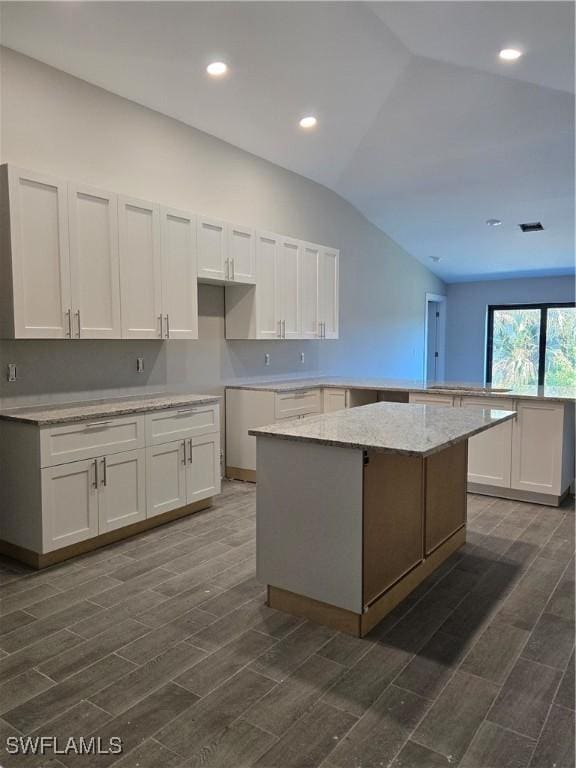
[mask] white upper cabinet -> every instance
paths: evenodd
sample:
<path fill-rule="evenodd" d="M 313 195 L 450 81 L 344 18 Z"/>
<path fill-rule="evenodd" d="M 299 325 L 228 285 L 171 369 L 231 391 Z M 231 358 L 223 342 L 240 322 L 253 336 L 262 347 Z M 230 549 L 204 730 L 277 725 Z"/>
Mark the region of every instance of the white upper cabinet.
<path fill-rule="evenodd" d="M 202 216 L 198 216 L 198 279 L 221 282 L 227 280 L 227 273 L 226 252 L 227 248 L 226 235 L 227 226 L 225 222 Z"/>
<path fill-rule="evenodd" d="M 320 248 L 319 286 L 319 311 L 320 333 L 321 338 L 332 339 L 339 339 L 339 250 L 327 248 Z"/>
<path fill-rule="evenodd" d="M 162 312 L 160 222 L 159 207 L 155 204 L 127 197 L 120 197 L 118 201 L 120 268 L 122 315 L 122 334 L 123 338 L 146 339 L 155 339 L 164 337 Z"/>
<path fill-rule="evenodd" d="M 0 272 L 0 312 L 3 337 L 26 338 L 68 338 L 71 332 L 71 297 L 67 197 L 67 181 L 4 165 L 2 171 L 2 268 Z"/>
<path fill-rule="evenodd" d="M 278 236 L 270 233 L 257 233 L 257 284 L 255 298 L 257 303 L 256 310 L 256 337 L 262 339 L 274 339 L 280 337 L 280 322 L 278 308 L 277 276 L 278 268 Z"/>
<path fill-rule="evenodd" d="M 237 283 L 252 284 L 256 283 L 255 233 L 252 229 L 241 226 L 228 224 L 227 251 L 227 261 L 228 267 L 227 272 L 229 281 Z"/>
<path fill-rule="evenodd" d="M 319 267 L 320 251 L 319 246 L 303 243 L 300 250 L 300 289 L 299 293 L 300 307 L 301 337 L 307 339 L 311 339 L 320 337 L 319 312 Z"/>
<path fill-rule="evenodd" d="M 190 214 L 171 209 L 163 208 L 161 212 L 161 228 L 162 236 L 161 247 L 163 338 L 178 339 L 198 339 L 198 333 L 196 229 L 196 218 Z"/>
<path fill-rule="evenodd" d="M 118 238 L 118 212 L 116 195 L 72 183 L 69 187 L 69 222 L 72 301 L 72 337 L 77 338 L 121 338 Z"/>
<path fill-rule="evenodd" d="M 278 251 L 277 282 L 278 310 L 281 327 L 281 337 L 285 339 L 300 339 L 300 316 L 299 297 L 300 291 L 299 270 L 301 243 L 297 240 L 282 237 L 279 242 Z"/>

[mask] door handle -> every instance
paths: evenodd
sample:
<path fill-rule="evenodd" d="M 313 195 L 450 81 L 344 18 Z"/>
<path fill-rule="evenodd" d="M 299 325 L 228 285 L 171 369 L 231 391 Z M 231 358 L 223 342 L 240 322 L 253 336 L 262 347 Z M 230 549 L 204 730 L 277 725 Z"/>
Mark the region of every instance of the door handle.
<path fill-rule="evenodd" d="M 170 315 L 166 314 L 166 337 L 167 339 L 170 338 L 170 331 L 169 320 L 169 316 Z"/>
<path fill-rule="evenodd" d="M 81 318 L 80 309 L 78 309 L 75 314 L 76 314 L 77 320 L 77 337 L 81 339 Z"/>
<path fill-rule="evenodd" d="M 186 465 L 187 461 L 186 448 L 186 442 L 184 439 L 182 442 L 183 455 L 182 462 L 183 465 Z"/>
<path fill-rule="evenodd" d="M 189 446 L 189 463 L 192 464 L 193 462 L 192 440 L 191 438 L 188 440 Z"/>
<path fill-rule="evenodd" d="M 103 457 L 102 462 L 103 469 L 102 486 L 107 486 L 107 464 L 106 457 Z"/>
<path fill-rule="evenodd" d="M 96 489 L 98 488 L 98 459 L 94 459 L 93 463 L 94 465 L 94 475 L 93 488 Z"/>
<path fill-rule="evenodd" d="M 65 314 L 67 319 L 67 323 L 68 329 L 67 334 L 68 338 L 72 338 L 72 328 L 71 313 L 71 309 L 68 309 Z"/>
<path fill-rule="evenodd" d="M 163 315 L 161 314 L 158 319 L 159 319 L 160 323 L 160 329 L 159 336 L 160 338 L 164 338 L 163 333 Z"/>

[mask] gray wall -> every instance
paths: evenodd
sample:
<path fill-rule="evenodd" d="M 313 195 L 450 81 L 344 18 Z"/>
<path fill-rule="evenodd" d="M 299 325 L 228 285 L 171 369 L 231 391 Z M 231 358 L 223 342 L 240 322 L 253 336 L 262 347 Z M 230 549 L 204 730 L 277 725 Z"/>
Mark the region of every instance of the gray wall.
<path fill-rule="evenodd" d="M 445 376 L 449 379 L 471 381 L 482 381 L 484 376 L 487 306 L 501 304 L 557 302 L 573 302 L 575 297 L 574 277 L 551 277 L 547 278 L 514 279 L 453 284 L 448 285 L 448 316 L 446 346 L 447 371 Z"/>
<path fill-rule="evenodd" d="M 81 341 L 0 342 L 0 405 L 8 405 L 24 397 L 41 400 L 136 392 L 136 388 L 203 391 L 218 391 L 223 382 L 238 377 L 321 371 L 325 372 L 418 377 L 423 375 L 425 292 L 445 293 L 443 284 L 343 199 L 326 188 L 181 123 L 7 49 L 1 49 L 1 111 L 0 160 L 120 192 L 341 248 L 341 337 L 339 341 L 231 342 L 224 341 L 224 290 L 218 287 L 199 286 L 200 340 L 196 342 Z M 17 362 L 22 379 L 15 384 L 6 384 L 4 373 L 6 362 Z M 145 355 L 145 375 L 135 374 L 135 356 Z M 264 352 L 271 353 L 271 367 L 264 368 Z M 301 350 L 305 352 L 305 365 L 299 362 Z"/>

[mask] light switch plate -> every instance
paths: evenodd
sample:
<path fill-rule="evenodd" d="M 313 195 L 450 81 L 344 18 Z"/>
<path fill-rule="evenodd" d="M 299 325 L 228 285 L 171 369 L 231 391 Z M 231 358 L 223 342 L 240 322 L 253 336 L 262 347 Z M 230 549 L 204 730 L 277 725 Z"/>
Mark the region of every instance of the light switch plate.
<path fill-rule="evenodd" d="M 142 357 L 137 357 L 137 362 L 136 369 L 137 373 L 143 373 L 144 371 L 144 358 Z"/>
<path fill-rule="evenodd" d="M 302 352 L 300 354 L 300 363 L 303 364 L 305 363 L 305 354 L 306 353 Z"/>
<path fill-rule="evenodd" d="M 265 366 L 269 366 L 270 365 L 271 357 L 269 353 L 265 353 Z"/>
<path fill-rule="evenodd" d="M 7 381 L 10 382 L 15 382 L 17 379 L 17 367 L 15 363 L 9 363 L 7 367 Z"/>

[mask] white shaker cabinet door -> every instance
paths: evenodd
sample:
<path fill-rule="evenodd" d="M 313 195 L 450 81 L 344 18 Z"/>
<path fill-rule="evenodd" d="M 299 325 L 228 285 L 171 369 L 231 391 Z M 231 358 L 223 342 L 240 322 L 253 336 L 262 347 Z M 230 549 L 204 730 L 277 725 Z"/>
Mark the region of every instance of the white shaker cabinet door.
<path fill-rule="evenodd" d="M 67 182 L 9 166 L 8 179 L 14 314 L 14 338 L 70 338 L 70 326 L 71 298 L 68 219 Z"/>
<path fill-rule="evenodd" d="M 198 244 L 198 278 L 210 281 L 217 281 L 221 282 L 227 279 L 228 275 L 226 231 L 227 227 L 226 223 L 220 220 L 199 216 L 197 228 Z"/>
<path fill-rule="evenodd" d="M 320 337 L 319 314 L 319 268 L 320 250 L 318 246 L 307 243 L 303 243 L 300 250 L 300 289 L 299 293 L 300 305 L 301 338 L 313 339 Z"/>
<path fill-rule="evenodd" d="M 256 297 L 256 322 L 257 326 L 256 335 L 258 339 L 276 339 L 281 337 L 281 329 L 278 302 L 279 298 L 278 285 L 278 257 L 279 237 L 271 233 L 258 233 L 256 241 L 257 276 Z"/>
<path fill-rule="evenodd" d="M 231 224 L 228 227 L 228 248 L 227 252 L 229 268 L 228 279 L 235 283 L 252 284 L 256 283 L 256 266 L 255 243 L 255 235 L 254 230 L 241 226 Z"/>
<path fill-rule="evenodd" d="M 120 307 L 120 278 L 118 244 L 118 211 L 116 195 L 80 185 L 70 184 L 69 189 L 69 220 L 72 291 L 72 336 L 76 338 L 121 338 Z"/>
<path fill-rule="evenodd" d="M 320 309 L 319 313 L 322 326 L 321 334 L 324 339 L 339 339 L 339 250 L 322 248 L 320 252 L 320 268 L 319 297 Z"/>
<path fill-rule="evenodd" d="M 512 456 L 512 488 L 531 492 L 558 495 L 562 494 L 561 477 L 564 416 L 564 405 L 560 403 L 548 403 L 544 401 L 526 401 L 518 400 L 516 409 L 518 415 L 513 425 Z"/>
<path fill-rule="evenodd" d="M 483 484 L 506 488 L 510 488 L 511 478 L 512 448 L 512 437 L 513 421 L 507 421 L 469 439 L 468 444 L 468 482 Z M 504 410 L 514 410 L 514 402 L 510 400 L 498 400 L 474 397 L 461 397 L 461 407 L 497 408 Z"/>
<path fill-rule="evenodd" d="M 145 477 L 146 465 L 144 448 L 115 454 L 98 459 L 99 503 L 99 530 L 100 534 L 138 522 L 146 518 L 146 486 Z"/>
<path fill-rule="evenodd" d="M 98 519 L 98 490 L 96 486 L 96 459 L 73 462 L 53 467 L 42 469 L 42 502 L 43 552 L 48 552 L 74 544 L 98 535 L 99 530 Z"/>
<path fill-rule="evenodd" d="M 300 321 L 299 300 L 300 288 L 299 273 L 300 251 L 300 241 L 287 238 L 281 238 L 278 250 L 278 265 L 277 282 L 279 313 L 282 326 L 282 338 L 289 339 L 295 339 L 300 338 Z"/>
<path fill-rule="evenodd" d="M 164 320 L 163 325 L 164 337 L 174 339 L 198 339 L 198 329 L 197 261 L 196 254 L 196 220 L 193 215 L 171 209 L 163 208 L 161 212 L 162 244 L 162 287 Z"/>
<path fill-rule="evenodd" d="M 122 325 L 122 338 L 149 339 L 163 338 L 162 327 L 160 224 L 159 207 L 155 204 L 121 196 L 118 201 L 119 217 L 118 221 L 119 231 Z"/>
<path fill-rule="evenodd" d="M 192 438 L 187 441 L 188 453 L 187 476 L 187 502 L 191 503 L 211 497 L 220 493 L 221 480 L 220 471 L 219 436 L 214 434 L 201 437 Z"/>
<path fill-rule="evenodd" d="M 186 488 L 187 447 L 184 440 L 178 440 L 146 448 L 147 474 L 147 517 L 150 518 L 183 506 L 187 505 Z"/>

